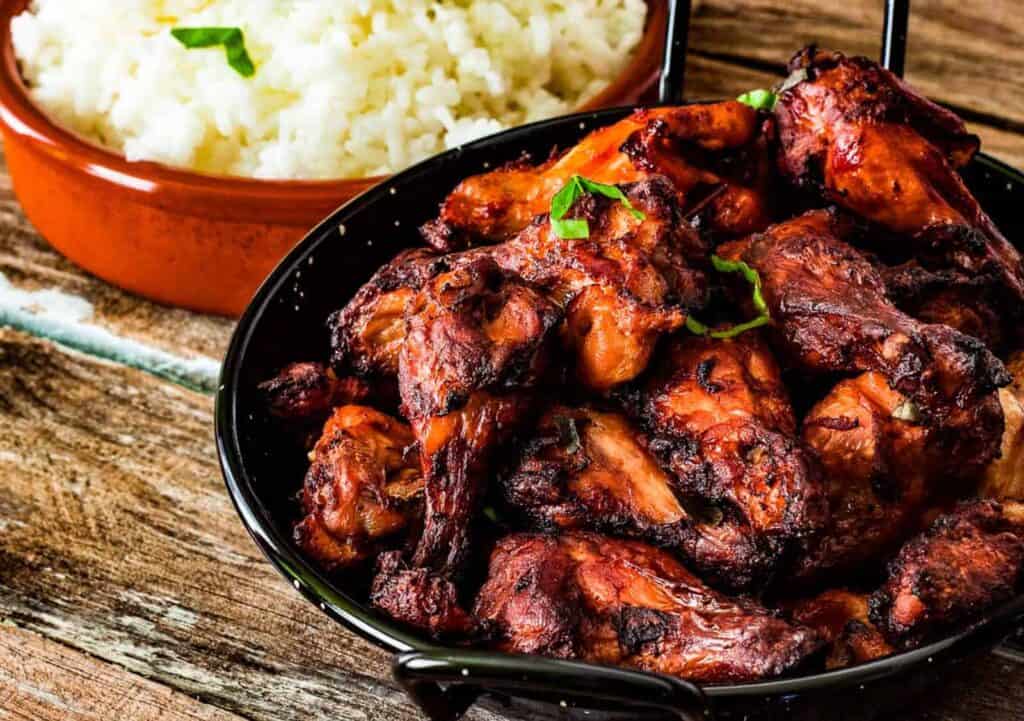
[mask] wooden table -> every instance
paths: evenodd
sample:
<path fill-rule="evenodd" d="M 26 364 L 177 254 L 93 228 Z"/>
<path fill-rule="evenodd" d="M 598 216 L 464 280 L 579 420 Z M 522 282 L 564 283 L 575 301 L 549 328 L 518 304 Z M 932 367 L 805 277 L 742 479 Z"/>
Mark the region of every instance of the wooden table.
<path fill-rule="evenodd" d="M 266 564 L 238 521 L 222 486 L 212 439 L 212 373 L 231 333 L 232 321 L 163 308 L 114 289 L 75 268 L 47 247 L 24 219 L 3 172 L 0 182 L 0 415 L 0 719 L 282 721 L 318 718 L 401 720 L 419 716 L 389 677 L 386 655 L 341 629 L 306 603 Z M 1018 166 L 1024 166 L 1024 13 L 1015 0 L 982 3 L 917 1 L 912 21 L 908 78 L 924 91 L 961 112 L 983 139 L 987 150 Z M 877 52 L 882 2 L 865 0 L 707 0 L 697 5 L 689 69 L 692 96 L 724 97 L 775 81 L 788 55 L 807 41 L 873 56 Z M 971 664 L 918 708 L 893 717 L 906 721 L 1020 721 L 1024 716 L 1024 668 L 992 654 Z M 190 373 L 181 373 L 185 359 L 193 360 Z M 477 710 L 473 719 L 492 718 Z"/>

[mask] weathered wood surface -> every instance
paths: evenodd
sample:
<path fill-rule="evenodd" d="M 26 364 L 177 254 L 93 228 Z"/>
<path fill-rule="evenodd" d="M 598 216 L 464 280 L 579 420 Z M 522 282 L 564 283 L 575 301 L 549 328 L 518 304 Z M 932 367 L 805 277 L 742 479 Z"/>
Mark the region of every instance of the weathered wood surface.
<path fill-rule="evenodd" d="M 33 633 L 3 625 L 0 629 L 0 719 L 15 721 L 128 721 L 138 719 L 169 721 L 242 721 L 241 717 L 199 702 L 184 694 L 45 639 Z"/>
<path fill-rule="evenodd" d="M 211 398 L 138 372 L 81 355 L 55 351 L 51 344 L 12 330 L 0 330 L 0 408 L 4 441 L 0 456 L 0 529 L 0 615 L 13 623 L 247 717 L 277 721 L 335 717 L 392 720 L 417 718 L 411 706 L 389 679 L 388 660 L 383 653 L 347 633 L 308 604 L 271 570 L 241 527 L 223 487 L 213 451 Z"/>
<path fill-rule="evenodd" d="M 15 330 L 0 330 L 0 617 L 9 627 L 0 627 L 0 719 L 203 719 L 413 719 L 419 716 L 389 678 L 387 655 L 347 633 L 313 609 L 269 568 L 243 530 L 223 490 L 214 454 L 210 398 L 139 371 L 69 351 Z M 964 113 L 990 153 L 1024 167 L 1024 7 L 1014 0 L 978 3 L 914 2 L 907 77 L 930 95 Z M 689 97 L 723 97 L 775 82 L 791 52 L 810 40 L 852 53 L 877 54 L 882 0 L 792 0 L 702 0 L 695 5 L 688 88 Z M 13 198 L 9 180 L 0 166 L 0 273 L 20 291 L 61 291 L 91 303 L 90 324 L 182 358 L 219 359 L 233 326 L 229 320 L 170 310 L 109 287 L 61 258 L 32 231 Z M 892 716 L 888 721 L 1019 721 L 1024 715 L 1024 668 L 993 656 L 975 661 L 913 709 Z M 497 718 L 477 710 L 473 719 Z"/>

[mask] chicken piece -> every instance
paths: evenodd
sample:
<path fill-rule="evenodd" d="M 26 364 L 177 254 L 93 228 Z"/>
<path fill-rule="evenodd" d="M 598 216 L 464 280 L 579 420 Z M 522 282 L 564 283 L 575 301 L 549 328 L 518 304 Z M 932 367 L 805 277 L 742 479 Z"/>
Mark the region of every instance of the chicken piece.
<path fill-rule="evenodd" d="M 830 589 L 813 598 L 807 599 L 789 605 L 789 616 L 796 624 L 813 629 L 830 644 L 825 667 L 831 670 L 869 661 L 892 654 L 894 650 L 871 621 L 869 617 L 869 600 L 867 595 L 842 589 Z"/>
<path fill-rule="evenodd" d="M 887 297 L 903 312 L 927 324 L 944 324 L 962 333 L 980 339 L 992 352 L 997 352 L 1003 345 L 1006 337 L 1012 335 L 1012 329 L 1005 327 L 1004 319 L 999 311 L 998 280 L 989 276 L 970 278 L 957 271 L 949 270 L 932 271 L 922 267 L 915 260 L 892 267 L 879 264 L 877 267 L 885 282 Z"/>
<path fill-rule="evenodd" d="M 934 638 L 946 629 L 958 627 L 981 616 L 999 604 L 1011 598 L 1024 578 L 1024 504 L 1014 503 L 1001 504 L 991 500 L 976 500 L 962 503 L 950 514 L 940 517 L 926 532 L 907 543 L 890 564 L 887 582 L 870 599 L 871 619 L 883 632 L 891 643 L 901 648 L 911 648 Z"/>
<path fill-rule="evenodd" d="M 474 614 L 493 625 L 499 651 L 536 654 L 630 667 L 677 676 L 700 682 L 738 682 L 774 677 L 807 664 L 823 644 L 812 630 L 788 623 L 752 601 L 730 598 L 711 590 L 667 553 L 639 542 L 623 541 L 586 533 L 567 533 L 556 536 L 518 534 L 503 538 L 492 555 L 488 579 L 478 594 Z"/>
<path fill-rule="evenodd" d="M 454 572 L 461 568 L 469 549 L 469 528 L 490 471 L 494 446 L 513 432 L 530 405 L 530 390 L 538 383 L 547 366 L 550 339 L 561 317 L 561 310 L 532 288 L 503 274 L 490 259 L 482 256 L 430 281 L 408 308 L 407 337 L 399 359 L 399 379 L 403 413 L 410 421 L 420 447 L 422 465 L 427 487 L 427 507 L 423 534 L 413 559 L 414 565 Z"/>
<path fill-rule="evenodd" d="M 733 102 L 641 110 L 621 121 L 593 132 L 571 149 L 536 166 L 525 159 L 462 181 L 443 203 L 438 220 L 424 226 L 422 235 L 431 246 L 448 253 L 479 243 L 498 242 L 524 229 L 536 216 L 548 212 L 552 198 L 574 174 L 605 184 L 629 184 L 657 175 L 669 177 L 684 209 L 694 208 L 701 200 L 709 200 L 702 209 L 704 225 L 733 237 L 764 228 L 770 220 L 766 188 L 768 159 L 758 114 L 744 104 Z"/>
<path fill-rule="evenodd" d="M 684 326 L 688 311 L 704 305 L 706 295 L 705 275 L 689 266 L 688 259 L 704 262 L 708 247 L 683 223 L 670 187 L 663 179 L 655 178 L 623 188 L 625 194 L 646 217 L 638 219 L 618 200 L 587 194 L 577 200 L 571 210 L 573 217 L 586 218 L 590 235 L 584 239 L 559 238 L 546 216 L 539 218 L 507 243 L 474 251 L 492 256 L 498 265 L 543 290 L 567 312 L 563 340 L 575 357 L 577 376 L 582 384 L 600 393 L 636 377 L 646 366 L 659 336 Z"/>
<path fill-rule="evenodd" d="M 351 369 L 362 375 L 390 379 L 397 376 L 399 352 L 405 337 L 405 308 L 427 281 L 448 269 L 448 261 L 426 249 L 418 248 L 401 252 L 390 262 L 380 268 L 343 309 L 332 314 L 327 321 L 331 339 L 331 366 L 337 370 Z"/>
<path fill-rule="evenodd" d="M 333 370 L 315 362 L 298 362 L 287 365 L 273 378 L 258 385 L 263 394 L 271 414 L 281 419 L 294 422 L 322 422 L 335 406 L 361 402 L 371 394 L 368 384 L 361 379 L 353 377 L 338 378 Z"/>
<path fill-rule="evenodd" d="M 842 230 L 834 213 L 815 211 L 771 227 L 767 232 L 719 247 L 718 254 L 731 260 L 741 260 L 760 273 L 765 300 L 772 316 L 776 344 L 792 365 L 803 371 L 836 373 L 876 371 L 885 375 L 891 388 L 908 397 L 913 414 L 933 430 L 934 442 L 941 444 L 961 477 L 975 477 L 996 455 L 1003 425 L 994 390 L 1011 380 L 1002 364 L 981 342 L 943 325 L 926 325 L 897 310 L 888 299 L 882 276 L 866 258 L 836 236 Z"/>
<path fill-rule="evenodd" d="M 472 638 L 481 638 L 487 629 L 463 608 L 458 589 L 449 576 L 428 569 L 410 566 L 404 559 L 401 551 L 391 551 L 378 555 L 376 572 L 370 590 L 370 602 L 394 618 L 410 626 L 427 631 L 432 637 L 441 639 L 450 638 L 462 641 Z"/>
<path fill-rule="evenodd" d="M 650 447 L 675 478 L 679 494 L 716 510 L 724 526 L 740 529 L 736 536 L 744 540 L 731 559 L 718 559 L 719 573 L 738 587 L 763 579 L 806 539 L 821 530 L 827 521 L 827 502 L 817 465 L 795 437 L 795 419 L 774 358 L 758 332 L 748 331 L 729 340 L 687 336 L 674 338 L 661 356 L 661 361 L 641 389 L 635 411 L 652 437 Z M 751 544 L 762 551 L 746 559 L 742 554 Z M 702 566 L 701 571 L 716 572 Z"/>
<path fill-rule="evenodd" d="M 542 530 L 595 530 L 611 534 L 639 538 L 684 556 L 706 577 L 712 577 L 724 586 L 744 585 L 752 569 L 772 562 L 747 529 L 706 507 L 699 501 L 679 498 L 676 481 L 661 466 L 647 448 L 647 440 L 623 415 L 587 407 L 573 408 L 557 404 L 544 413 L 524 448 L 523 457 L 512 472 L 501 477 L 501 489 L 506 502 Z"/>
<path fill-rule="evenodd" d="M 803 578 L 814 577 L 828 571 L 855 570 L 894 550 L 920 527 L 922 515 L 932 494 L 929 482 L 947 472 L 948 458 L 943 457 L 943 449 L 935 444 L 928 428 L 916 420 L 908 399 L 891 388 L 885 376 L 879 373 L 865 373 L 855 378 L 842 381 L 821 401 L 813 407 L 804 420 L 803 437 L 807 446 L 814 451 L 821 463 L 829 497 L 830 522 L 825 532 L 815 539 L 797 565 L 796 576 Z"/>
<path fill-rule="evenodd" d="M 829 202 L 835 203 L 897 234 L 909 237 L 913 247 L 907 249 L 929 266 L 955 268 L 972 277 L 995 273 L 1009 300 L 1008 311 L 1017 314 L 1024 294 L 1024 265 L 1017 250 L 1003 236 L 972 195 L 955 169 L 970 160 L 980 146 L 977 136 L 967 133 L 961 118 L 927 100 L 886 69 L 868 59 L 808 48 L 796 55 L 790 63 L 793 81 L 779 96 L 775 111 L 781 148 L 780 165 L 783 174 L 801 186 L 818 192 Z"/>
<path fill-rule="evenodd" d="M 1024 501 L 1024 352 L 1016 352 L 1007 360 L 1006 367 L 1013 377 L 1011 385 L 999 390 L 999 399 L 1003 412 L 1005 423 L 1000 456 L 987 467 L 980 491 L 980 495 L 998 500 L 1011 500 Z"/>
<path fill-rule="evenodd" d="M 301 500 L 304 516 L 294 529 L 294 538 L 300 548 L 326 570 L 332 571 L 351 566 L 364 560 L 381 547 L 383 541 L 405 530 L 411 521 L 422 516 L 423 494 L 423 479 L 416 454 L 412 449 L 414 439 L 408 426 L 367 406 L 346 405 L 336 409 L 325 425 L 321 436 L 310 454 L 312 461 L 305 479 Z"/>

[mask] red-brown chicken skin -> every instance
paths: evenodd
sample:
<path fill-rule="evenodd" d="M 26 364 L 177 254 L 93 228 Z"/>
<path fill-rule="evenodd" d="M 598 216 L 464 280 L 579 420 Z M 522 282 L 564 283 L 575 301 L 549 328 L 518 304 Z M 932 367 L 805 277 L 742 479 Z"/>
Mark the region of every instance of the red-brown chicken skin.
<path fill-rule="evenodd" d="M 785 559 L 788 552 L 826 526 L 828 508 L 817 464 L 797 440 L 793 412 L 772 353 L 759 334 L 751 331 L 728 340 L 685 336 L 674 338 L 665 348 L 649 379 L 642 386 L 636 412 L 652 436 L 651 448 L 673 474 L 679 494 L 717 509 L 725 525 L 741 528 L 740 535 L 751 537 L 737 549 L 735 559 L 714 559 L 721 575 L 739 587 L 764 578 Z M 746 559 L 741 555 L 752 542 L 762 552 Z"/>
<path fill-rule="evenodd" d="M 941 632 L 978 618 L 984 611 L 1010 599 L 1024 581 L 1024 504 L 1009 502 L 1003 504 L 990 500 L 962 502 L 953 512 L 938 518 L 925 533 L 907 543 L 891 563 L 887 582 L 871 596 L 871 618 L 893 644 L 903 648 L 916 646 Z"/>
<path fill-rule="evenodd" d="M 366 406 L 346 405 L 336 409 L 324 426 L 322 434 L 310 454 L 311 462 L 302 491 L 301 501 L 304 517 L 294 528 L 294 537 L 298 546 L 326 570 L 337 570 L 361 562 L 383 547 L 382 541 L 403 531 L 423 513 L 423 480 L 411 431 L 406 424 Z"/>
<path fill-rule="evenodd" d="M 625 194 L 645 217 L 637 218 L 619 201 L 587 193 L 571 207 L 572 216 L 588 220 L 589 236 L 583 239 L 567 239 L 557 236 L 547 216 L 540 216 L 510 242 L 469 252 L 490 255 L 501 268 L 542 289 L 566 311 L 562 340 L 575 359 L 575 373 L 582 384 L 600 393 L 635 378 L 646 366 L 659 337 L 684 325 L 688 312 L 703 305 L 706 298 L 706 275 L 692 267 L 692 262 L 703 262 L 708 247 L 682 221 L 674 196 L 664 179 L 656 177 L 624 188 Z"/>
<path fill-rule="evenodd" d="M 370 387 L 363 379 L 355 377 L 338 377 L 332 369 L 316 362 L 298 362 L 287 365 L 273 378 L 258 385 L 272 414 L 282 420 L 299 423 L 306 422 L 323 421 L 335 406 L 364 401 L 370 394 Z"/>
<path fill-rule="evenodd" d="M 788 616 L 797 624 L 813 629 L 828 642 L 829 648 L 825 667 L 831 670 L 869 661 L 891 655 L 895 650 L 869 619 L 869 598 L 867 594 L 841 589 L 830 589 L 812 598 L 799 601 L 788 605 Z"/>
<path fill-rule="evenodd" d="M 452 573 L 460 571 L 469 552 L 470 528 L 492 468 L 492 454 L 497 444 L 512 433 L 524 417 L 531 402 L 531 393 L 547 368 L 553 332 L 561 318 L 561 310 L 531 287 L 504 274 L 488 257 L 475 258 L 429 281 L 408 308 L 406 338 L 399 357 L 399 382 L 403 415 L 408 418 L 419 445 L 426 488 L 426 511 L 423 534 L 413 558 L 414 565 Z"/>
<path fill-rule="evenodd" d="M 548 212 L 552 196 L 575 174 L 601 183 L 623 185 L 660 175 L 669 178 L 682 204 L 688 211 L 714 189 L 723 188 L 705 210 L 706 225 L 733 237 L 765 227 L 770 220 L 763 168 L 767 157 L 761 137 L 761 121 L 755 111 L 739 102 L 642 110 L 617 123 L 595 131 L 565 153 L 536 166 L 524 160 L 462 181 L 443 203 L 438 220 L 424 227 L 424 237 L 430 245 L 446 252 L 481 242 L 499 242 L 526 227 L 536 216 Z"/>
<path fill-rule="evenodd" d="M 870 261 L 838 237 L 843 225 L 832 212 L 814 211 L 773 226 L 767 232 L 721 246 L 718 254 L 731 260 L 741 260 L 759 272 L 765 299 L 773 320 L 773 337 L 789 364 L 804 372 L 851 373 L 874 370 L 885 375 L 891 387 L 909 398 L 923 422 L 940 432 L 949 456 L 972 468 L 983 467 L 996 455 L 1002 430 L 1001 413 L 991 411 L 996 389 L 1011 380 L 1001 362 L 979 341 L 945 326 L 924 324 L 899 311 L 888 299 L 884 279 Z"/>
<path fill-rule="evenodd" d="M 781 172 L 797 184 L 818 191 L 826 199 L 909 239 L 913 251 L 924 264 L 960 269 L 972 277 L 995 274 L 1015 307 L 1024 297 L 1024 266 L 1017 250 L 1004 238 L 967 188 L 955 169 L 969 161 L 980 145 L 977 137 L 968 133 L 959 117 L 922 97 L 887 70 L 870 60 L 809 48 L 794 56 L 789 69 L 806 77 L 780 93 L 775 111 L 781 148 L 780 161 Z"/>
<path fill-rule="evenodd" d="M 623 414 L 586 407 L 571 407 L 557 404 L 545 412 L 523 446 L 521 461 L 501 479 L 501 489 L 507 505 L 527 518 L 535 527 L 545 530 L 592 530 L 641 539 L 680 555 L 706 575 L 726 586 L 745 585 L 753 567 L 769 563 L 766 553 L 746 527 L 706 507 L 699 499 L 684 499 L 674 476 L 664 470 L 648 449 L 648 439 Z"/>
<path fill-rule="evenodd" d="M 517 653 L 534 653 L 632 667 L 707 682 L 746 681 L 777 676 L 805 664 L 821 647 L 821 639 L 811 630 L 788 623 L 751 601 L 730 598 L 708 588 L 669 554 L 648 545 L 584 533 L 567 533 L 554 536 L 519 534 L 503 538 L 492 555 L 489 576 L 477 598 L 474 615 L 493 626 L 498 650 Z"/>
<path fill-rule="evenodd" d="M 891 388 L 885 376 L 879 373 L 865 373 L 855 378 L 842 381 L 807 414 L 803 426 L 803 439 L 820 461 L 828 493 L 830 510 L 828 527 L 811 544 L 796 566 L 796 576 L 806 578 L 817 577 L 826 572 L 857 570 L 890 552 L 918 529 L 922 516 L 933 493 L 929 482 L 935 475 L 950 472 L 948 460 L 939 452 L 928 428 L 916 420 L 909 399 Z"/>

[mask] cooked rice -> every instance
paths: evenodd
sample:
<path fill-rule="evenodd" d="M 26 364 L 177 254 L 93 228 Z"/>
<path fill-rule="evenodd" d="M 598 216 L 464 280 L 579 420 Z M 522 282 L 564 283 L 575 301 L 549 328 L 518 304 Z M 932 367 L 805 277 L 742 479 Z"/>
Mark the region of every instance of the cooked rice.
<path fill-rule="evenodd" d="M 507 3 L 484 0 L 112 0 L 38 0 L 12 23 L 14 47 L 33 97 L 55 120 L 125 155 L 130 160 L 150 160 L 212 173 L 266 178 L 319 179 L 390 173 L 432 154 L 507 127 L 571 111 L 606 86 L 623 70 L 642 35 L 646 12 L 644 0 L 513 0 Z M 222 48 L 188 50 L 170 35 L 171 27 L 240 26 L 257 69 L 254 77 L 244 78 L 229 66 Z"/>

